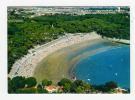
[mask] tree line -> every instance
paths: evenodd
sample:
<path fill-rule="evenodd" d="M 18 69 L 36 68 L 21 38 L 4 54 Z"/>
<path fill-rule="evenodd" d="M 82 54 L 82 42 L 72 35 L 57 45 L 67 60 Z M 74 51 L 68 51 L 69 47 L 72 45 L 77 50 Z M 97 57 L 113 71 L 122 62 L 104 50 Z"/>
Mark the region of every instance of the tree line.
<path fill-rule="evenodd" d="M 75 15 L 73 16 L 69 14 L 70 15 L 62 14 L 48 15 L 40 16 L 32 18 L 23 18 L 24 21 L 22 22 L 9 22 L 8 25 L 8 73 L 9 73 L 14 62 L 22 57 L 27 54 L 29 49 L 34 47 L 36 45 L 41 45 L 45 43 L 49 42 L 62 36 L 66 33 L 76 33 L 80 32 L 82 33 L 86 33 L 90 32 L 95 31 L 99 34 L 103 36 L 105 36 L 113 38 L 113 37 L 125 39 L 130 39 L 130 15 L 125 13 L 123 14 L 117 13 L 119 14 L 93 14 L 79 15 Z M 15 17 L 17 16 L 11 15 Z"/>
<path fill-rule="evenodd" d="M 45 89 L 43 88 L 46 86 L 48 86 L 52 84 L 52 81 L 48 81 L 47 79 L 43 79 L 42 82 L 42 84 L 38 84 L 38 86 L 37 83 L 36 79 L 34 77 L 30 77 L 26 78 L 21 76 L 17 76 L 12 79 L 8 78 L 8 93 L 47 93 L 49 92 Z M 37 85 L 37 87 L 36 89 L 35 87 Z"/>
<path fill-rule="evenodd" d="M 118 87 L 117 83 L 113 81 L 107 82 L 106 81 L 105 85 L 93 85 L 83 82 L 85 81 L 79 80 L 72 81 L 66 78 L 64 78 L 62 79 L 58 82 L 57 86 L 63 86 L 62 91 L 52 92 L 55 93 L 113 93 L 113 89 Z M 37 84 L 37 82 L 35 78 L 34 77 L 30 77 L 26 78 L 21 76 L 17 76 L 13 78 L 12 79 L 8 78 L 8 93 L 15 93 L 13 94 L 20 93 L 48 93 L 48 91 L 44 88 L 47 86 L 48 86 L 52 85 L 52 81 L 50 81 L 47 79 L 43 79 L 41 83 L 42 84 Z M 129 93 L 129 90 L 126 92 Z"/>

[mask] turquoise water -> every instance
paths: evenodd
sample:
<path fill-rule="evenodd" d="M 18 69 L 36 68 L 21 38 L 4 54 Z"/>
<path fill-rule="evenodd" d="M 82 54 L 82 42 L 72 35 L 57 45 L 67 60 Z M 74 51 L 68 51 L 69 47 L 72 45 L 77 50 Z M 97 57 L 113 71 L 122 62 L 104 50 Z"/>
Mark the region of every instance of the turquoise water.
<path fill-rule="evenodd" d="M 92 53 L 90 53 L 86 56 L 78 63 L 76 64 L 74 69 L 73 72 L 76 76 L 77 79 L 83 80 L 83 81 L 93 85 L 99 85 L 107 83 L 105 82 L 113 81 L 117 82 L 118 86 L 119 87 L 127 89 L 131 88 L 130 87 L 130 46 L 128 45 L 114 45 L 107 43 L 101 43 L 96 45 L 88 47 L 77 53 L 77 55 L 81 54 L 82 53 L 90 51 L 95 51 Z M 101 50 L 98 50 L 102 48 L 105 48 Z"/>

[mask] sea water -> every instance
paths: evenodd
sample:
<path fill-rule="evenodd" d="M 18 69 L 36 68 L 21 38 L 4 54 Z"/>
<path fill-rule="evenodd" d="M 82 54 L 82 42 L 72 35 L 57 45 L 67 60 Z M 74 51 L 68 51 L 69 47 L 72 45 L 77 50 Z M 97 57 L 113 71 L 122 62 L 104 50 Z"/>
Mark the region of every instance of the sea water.
<path fill-rule="evenodd" d="M 78 55 L 84 52 L 89 51 L 95 50 L 95 52 L 93 53 L 91 53 L 83 58 L 80 62 L 76 64 L 74 69 L 73 70 L 73 74 L 76 75 L 76 78 L 88 83 L 92 85 L 103 85 L 107 82 L 112 81 L 114 81 L 119 85 L 117 86 L 126 89 L 130 89 L 130 45 L 114 45 L 102 43 L 100 44 L 88 47 L 79 52 Z M 102 49 L 99 53 L 98 49 L 102 48 L 106 48 L 104 47 L 108 47 L 110 48 Z"/>

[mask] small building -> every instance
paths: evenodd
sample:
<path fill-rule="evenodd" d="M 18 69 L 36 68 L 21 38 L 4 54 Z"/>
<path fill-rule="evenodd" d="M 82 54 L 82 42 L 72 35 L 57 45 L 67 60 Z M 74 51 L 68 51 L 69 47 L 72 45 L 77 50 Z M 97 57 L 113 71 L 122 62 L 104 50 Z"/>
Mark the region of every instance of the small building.
<path fill-rule="evenodd" d="M 74 75 L 73 79 L 76 80 L 76 76 Z"/>
<path fill-rule="evenodd" d="M 75 74 L 72 80 L 75 81 L 76 79 L 76 77 Z"/>
<path fill-rule="evenodd" d="M 47 93 L 57 92 L 58 88 L 52 85 L 48 86 L 45 87 L 45 89 L 49 92 Z"/>

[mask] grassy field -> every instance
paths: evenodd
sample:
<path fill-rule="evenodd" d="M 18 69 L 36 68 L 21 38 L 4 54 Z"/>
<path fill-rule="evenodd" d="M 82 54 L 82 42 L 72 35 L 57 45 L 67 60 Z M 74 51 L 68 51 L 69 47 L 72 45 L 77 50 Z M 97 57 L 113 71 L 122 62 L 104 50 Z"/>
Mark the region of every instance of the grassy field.
<path fill-rule="evenodd" d="M 8 20 L 8 22 L 23 22 L 23 20 L 21 19 L 10 19 L 12 20 Z"/>

